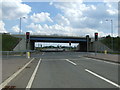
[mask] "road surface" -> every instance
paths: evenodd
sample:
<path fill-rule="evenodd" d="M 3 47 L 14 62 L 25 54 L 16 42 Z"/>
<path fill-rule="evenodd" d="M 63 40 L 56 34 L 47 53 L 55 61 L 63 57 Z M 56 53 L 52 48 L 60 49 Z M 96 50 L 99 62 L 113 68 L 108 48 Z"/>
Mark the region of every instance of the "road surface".
<path fill-rule="evenodd" d="M 4 82 L 7 83 L 7 86 L 14 86 L 17 88 L 118 88 L 120 87 L 118 79 L 118 69 L 119 65 L 116 63 L 109 62 L 96 59 L 88 58 L 82 56 L 84 55 L 83 53 L 75 52 L 42 52 L 32 55 L 31 59 L 33 58 L 34 60 L 29 63 L 15 78 L 14 76 L 10 82 Z"/>

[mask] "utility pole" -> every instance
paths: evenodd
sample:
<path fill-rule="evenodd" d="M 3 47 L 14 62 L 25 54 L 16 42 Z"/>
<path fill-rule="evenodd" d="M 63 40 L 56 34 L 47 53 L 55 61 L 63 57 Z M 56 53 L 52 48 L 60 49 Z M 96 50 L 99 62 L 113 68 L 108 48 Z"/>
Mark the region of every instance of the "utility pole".
<path fill-rule="evenodd" d="M 97 45 L 98 37 L 98 33 L 96 31 L 95 36 L 95 57 L 97 53 Z"/>
<path fill-rule="evenodd" d="M 26 19 L 24 18 L 26 17 L 20 17 L 19 29 L 19 36 L 21 35 L 21 28 L 22 24 L 21 26 L 22 18 Z M 21 48 L 21 44 L 19 43 L 19 52 Z M 19 42 L 20 42 L 21 38 L 20 40 L 20 36 L 19 38 Z"/>
<path fill-rule="evenodd" d="M 89 48 L 89 35 L 86 35 L 87 45 L 87 54 L 88 56 Z"/>
<path fill-rule="evenodd" d="M 107 20 L 105 21 L 110 21 L 111 23 L 111 46 L 112 52 L 114 48 L 113 47 L 113 20 L 111 19 L 112 20 Z"/>

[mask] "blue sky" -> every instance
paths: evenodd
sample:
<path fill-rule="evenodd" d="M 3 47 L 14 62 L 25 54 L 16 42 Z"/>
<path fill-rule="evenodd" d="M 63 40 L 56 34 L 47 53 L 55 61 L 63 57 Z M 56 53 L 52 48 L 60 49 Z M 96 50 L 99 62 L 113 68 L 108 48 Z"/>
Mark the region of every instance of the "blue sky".
<path fill-rule="evenodd" d="M 51 17 L 55 17 L 57 13 L 61 13 L 62 12 L 54 7 L 54 6 L 48 4 L 51 2 L 22 2 L 25 4 L 30 5 L 28 6 L 32 7 L 32 12 L 30 12 L 30 15 L 34 13 L 47 12 L 51 14 Z"/>
<path fill-rule="evenodd" d="M 118 24 L 117 26 L 118 18 L 117 19 L 118 11 L 118 3 L 116 2 L 51 2 L 23 2 L 20 0 L 10 0 L 10 2 L 7 1 L 9 0 L 4 0 L 2 7 L 3 11 L 1 12 L 2 14 L 2 18 L 0 22 L 1 30 L 0 32 L 6 32 L 15 33 L 19 33 L 20 30 L 19 29 L 20 17 L 27 17 L 24 19 L 22 19 L 22 23 L 21 27 L 22 29 L 22 33 L 26 33 L 24 32 L 29 31 L 32 33 L 30 34 L 52 35 L 56 34 L 55 35 L 74 36 L 84 36 L 88 34 L 92 37 L 93 37 L 94 33 L 97 32 L 98 32 L 100 37 L 105 36 L 111 34 L 110 25 L 110 20 L 113 20 L 114 24 L 114 36 L 117 36 L 118 34 Z M 107 22 L 104 20 L 108 19 L 109 21 Z"/>

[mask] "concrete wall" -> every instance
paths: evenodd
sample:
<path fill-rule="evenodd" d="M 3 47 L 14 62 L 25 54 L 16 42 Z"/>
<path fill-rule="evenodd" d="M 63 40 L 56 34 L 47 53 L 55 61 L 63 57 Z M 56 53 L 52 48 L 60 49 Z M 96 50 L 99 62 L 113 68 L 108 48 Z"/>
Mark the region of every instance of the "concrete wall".
<path fill-rule="evenodd" d="M 14 51 L 25 51 L 26 49 L 26 41 L 23 37 L 22 39 L 16 46 L 13 50 Z"/>
<path fill-rule="evenodd" d="M 29 43 L 30 45 L 29 49 L 32 50 L 36 49 L 35 48 L 35 42 L 32 41 Z"/>
<path fill-rule="evenodd" d="M 95 51 L 95 47 L 97 50 L 98 51 L 105 51 L 106 50 L 110 52 L 113 51 L 104 44 L 99 41 L 95 41 L 97 42 L 91 42 L 89 48 L 90 46 L 89 51 Z"/>
<path fill-rule="evenodd" d="M 85 42 L 80 42 L 76 49 L 78 51 L 82 52 L 86 52 L 87 50 L 87 43 Z"/>

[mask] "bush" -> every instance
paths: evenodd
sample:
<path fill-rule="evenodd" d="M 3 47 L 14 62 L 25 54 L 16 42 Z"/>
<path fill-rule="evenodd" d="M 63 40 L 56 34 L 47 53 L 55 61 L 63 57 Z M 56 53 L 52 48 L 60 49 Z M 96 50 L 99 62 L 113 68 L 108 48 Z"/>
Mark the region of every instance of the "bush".
<path fill-rule="evenodd" d="M 116 51 L 120 51 L 120 37 L 109 37 L 111 36 L 109 35 L 105 37 L 100 41 L 103 43 L 111 49 L 111 39 L 113 38 L 113 50 Z"/>

